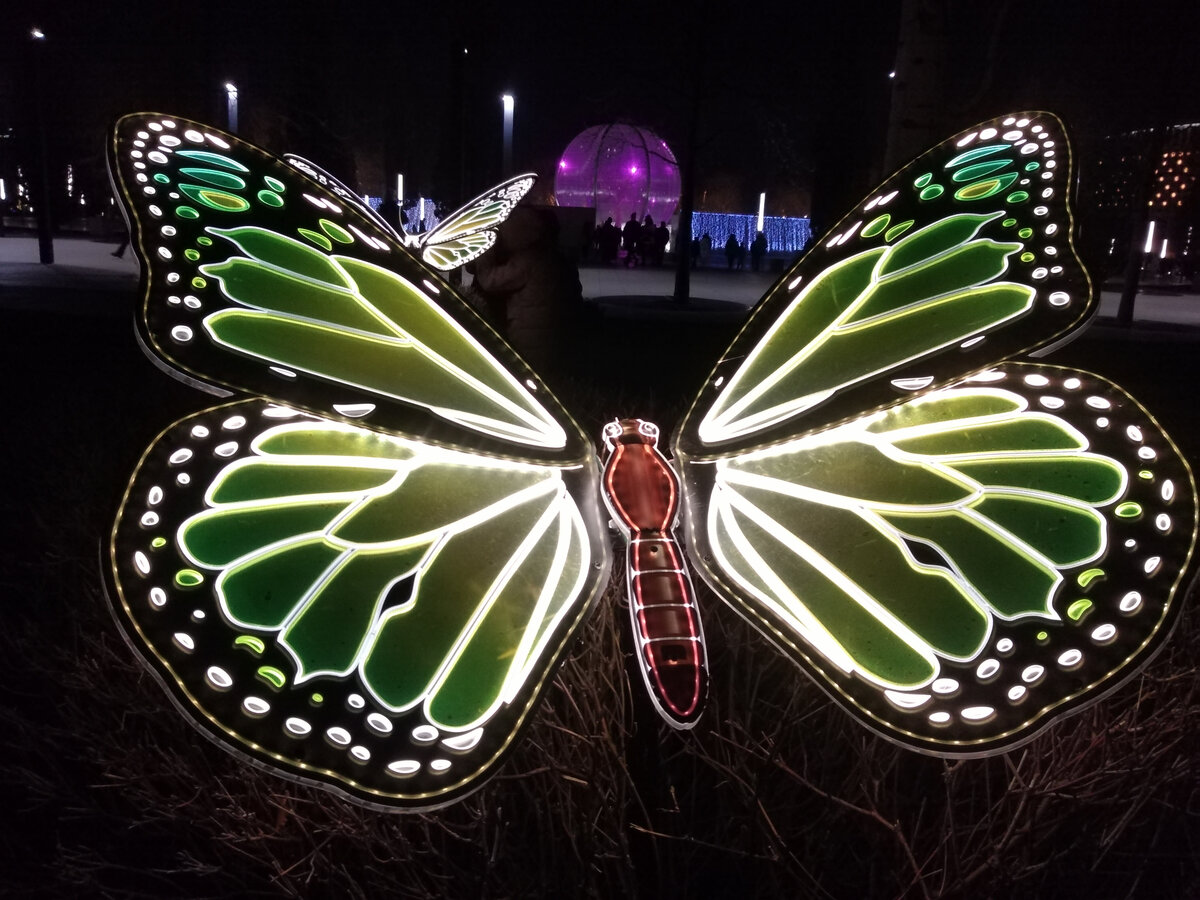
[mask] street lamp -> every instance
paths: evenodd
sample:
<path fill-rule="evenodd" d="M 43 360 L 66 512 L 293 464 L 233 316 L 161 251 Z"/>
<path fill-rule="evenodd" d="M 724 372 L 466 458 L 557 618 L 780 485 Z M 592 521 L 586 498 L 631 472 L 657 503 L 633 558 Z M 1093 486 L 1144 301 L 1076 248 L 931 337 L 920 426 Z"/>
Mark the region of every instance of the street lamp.
<path fill-rule="evenodd" d="M 512 95 L 507 93 L 502 95 L 503 115 L 503 139 L 502 176 L 506 177 L 512 174 L 512 153 L 513 119 L 515 101 Z"/>
<path fill-rule="evenodd" d="M 765 192 L 760 193 L 756 227 L 756 232 L 762 232 L 764 228 L 765 200 Z"/>
<path fill-rule="evenodd" d="M 236 133 L 238 129 L 238 90 L 236 86 L 233 82 L 227 82 L 223 85 L 227 95 L 227 120 L 228 130 L 232 133 Z"/>

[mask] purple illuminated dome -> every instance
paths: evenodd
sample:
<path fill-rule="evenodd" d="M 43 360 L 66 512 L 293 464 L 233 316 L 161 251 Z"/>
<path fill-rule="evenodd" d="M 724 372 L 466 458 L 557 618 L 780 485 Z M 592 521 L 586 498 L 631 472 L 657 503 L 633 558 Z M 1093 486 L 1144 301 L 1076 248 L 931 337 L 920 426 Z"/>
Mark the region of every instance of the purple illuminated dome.
<path fill-rule="evenodd" d="M 639 220 L 648 213 L 656 223 L 669 220 L 677 208 L 680 196 L 680 176 L 675 157 L 666 142 L 647 129 L 623 124 L 589 127 L 572 140 L 561 157 L 555 177 L 555 197 L 560 206 L 595 207 L 597 225 L 610 216 L 619 228 L 634 212 Z"/>

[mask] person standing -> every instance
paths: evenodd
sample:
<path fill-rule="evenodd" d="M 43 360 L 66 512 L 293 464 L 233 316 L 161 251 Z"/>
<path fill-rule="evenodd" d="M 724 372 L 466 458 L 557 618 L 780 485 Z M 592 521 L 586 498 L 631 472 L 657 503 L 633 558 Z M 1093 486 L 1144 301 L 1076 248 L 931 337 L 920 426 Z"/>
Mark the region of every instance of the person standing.
<path fill-rule="evenodd" d="M 724 250 L 727 261 L 727 267 L 731 272 L 738 261 L 741 253 L 741 247 L 735 235 L 730 233 L 725 244 Z"/>
<path fill-rule="evenodd" d="M 751 255 L 752 270 L 756 272 L 760 270 L 761 263 L 768 250 L 768 243 L 763 231 L 758 231 L 751 245 L 750 251 Z"/>

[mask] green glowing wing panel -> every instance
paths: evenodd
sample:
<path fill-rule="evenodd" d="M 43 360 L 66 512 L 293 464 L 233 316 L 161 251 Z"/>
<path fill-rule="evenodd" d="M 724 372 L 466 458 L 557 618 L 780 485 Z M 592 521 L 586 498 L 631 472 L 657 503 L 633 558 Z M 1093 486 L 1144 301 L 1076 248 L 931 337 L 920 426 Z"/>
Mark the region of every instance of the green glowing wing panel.
<path fill-rule="evenodd" d="M 1003 117 L 955 136 L 900 170 L 836 225 L 766 296 L 712 374 L 684 422 L 676 447 L 689 456 L 735 452 L 786 438 L 798 430 L 814 430 L 892 403 L 907 393 L 938 387 L 1003 359 L 1051 344 L 1092 314 L 1090 286 L 1072 248 L 1069 197 L 1072 157 L 1059 120 L 1046 112 Z"/>
<path fill-rule="evenodd" d="M 476 787 L 509 748 L 607 574 L 607 550 L 593 477 L 577 468 L 469 454 L 315 417 L 257 399 L 201 412 L 169 427 L 149 449 L 133 477 L 112 534 L 112 579 L 120 623 L 180 705 L 203 730 L 258 761 L 374 804 L 421 808 L 440 805 Z"/>
<path fill-rule="evenodd" d="M 139 323 L 143 344 L 174 372 L 222 393 L 241 391 L 266 396 L 325 415 L 468 448 L 502 442 L 519 446 L 526 455 L 557 461 L 586 459 L 592 452 L 587 439 L 533 373 L 454 291 L 402 248 L 397 237 L 336 184 L 299 159 L 285 162 L 228 134 L 186 120 L 154 115 L 133 115 L 119 120 L 110 147 L 110 161 L 143 264 L 144 301 Z M 508 194 L 499 189 L 469 223 L 480 229 L 504 217 L 520 194 L 510 184 Z"/>
<path fill-rule="evenodd" d="M 1030 738 L 1059 714 L 1089 701 L 1138 670 L 1169 632 L 1177 610 L 1176 593 L 1188 568 L 1197 528 L 1193 479 L 1182 456 L 1146 412 L 1116 386 L 1084 373 L 1044 366 L 1009 364 L 843 425 L 754 452 L 685 465 L 692 543 L 707 579 L 862 722 L 914 748 L 949 754 L 991 753 Z"/>

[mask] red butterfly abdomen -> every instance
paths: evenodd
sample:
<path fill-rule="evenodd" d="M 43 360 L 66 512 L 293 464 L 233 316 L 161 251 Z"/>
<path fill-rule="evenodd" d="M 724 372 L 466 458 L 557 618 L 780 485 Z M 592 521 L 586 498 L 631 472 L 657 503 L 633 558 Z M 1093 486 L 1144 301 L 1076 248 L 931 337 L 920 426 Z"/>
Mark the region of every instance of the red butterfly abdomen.
<path fill-rule="evenodd" d="M 648 433 L 641 421 L 626 419 L 607 433 L 611 452 L 605 465 L 604 484 L 607 504 L 628 541 L 627 570 L 630 615 L 637 647 L 639 667 L 655 705 L 669 723 L 678 728 L 690 728 L 700 715 L 707 692 L 707 666 L 700 619 L 692 583 L 681 551 L 671 532 L 678 508 L 679 484 L 673 469 L 656 447 L 657 430 Z"/>

